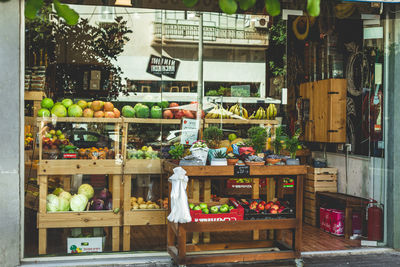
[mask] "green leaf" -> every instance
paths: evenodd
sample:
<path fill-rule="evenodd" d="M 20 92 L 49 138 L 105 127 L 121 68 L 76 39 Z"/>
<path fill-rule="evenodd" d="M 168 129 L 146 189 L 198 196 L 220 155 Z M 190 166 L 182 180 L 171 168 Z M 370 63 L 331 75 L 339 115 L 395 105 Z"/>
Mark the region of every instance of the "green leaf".
<path fill-rule="evenodd" d="M 232 14 L 236 13 L 237 9 L 237 4 L 235 0 L 219 0 L 219 6 L 222 11 L 227 14 Z"/>
<path fill-rule="evenodd" d="M 310 16 L 314 17 L 319 16 L 320 12 L 320 0 L 307 0 L 307 12 L 308 12 Z"/>
<path fill-rule="evenodd" d="M 0 0 L 0 2 L 7 2 L 11 0 L 9 0 Z"/>
<path fill-rule="evenodd" d="M 279 0 L 265 0 L 265 6 L 267 11 L 269 15 L 274 16 L 276 16 L 280 14 L 281 10 L 280 4 Z"/>
<path fill-rule="evenodd" d="M 42 0 L 29 0 L 26 2 L 25 9 L 25 17 L 27 17 L 29 19 L 35 19 L 38 12 L 43 5 L 44 1 Z"/>
<path fill-rule="evenodd" d="M 62 4 L 57 0 L 53 0 L 53 3 L 56 11 L 58 15 L 64 19 L 68 25 L 76 25 L 79 19 L 79 17 L 78 13 L 77 13 L 67 5 L 63 4 Z"/>
<path fill-rule="evenodd" d="M 184 5 L 188 7 L 192 7 L 196 5 L 198 2 L 198 0 L 183 0 Z"/>
<path fill-rule="evenodd" d="M 239 0 L 239 5 L 241 9 L 246 11 L 247 10 L 250 8 L 252 8 L 255 4 L 257 0 Z"/>

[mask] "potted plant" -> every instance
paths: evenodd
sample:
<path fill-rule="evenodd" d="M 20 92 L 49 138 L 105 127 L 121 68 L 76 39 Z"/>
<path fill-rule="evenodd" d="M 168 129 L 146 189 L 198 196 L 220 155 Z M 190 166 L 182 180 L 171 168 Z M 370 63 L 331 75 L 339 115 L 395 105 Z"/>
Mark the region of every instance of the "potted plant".
<path fill-rule="evenodd" d="M 182 159 L 182 158 L 184 154 L 184 146 L 181 144 L 177 144 L 172 146 L 171 146 L 169 151 L 167 152 L 171 155 L 172 161 L 173 162 L 177 164 L 179 164 L 179 160 Z"/>
<path fill-rule="evenodd" d="M 220 150 L 218 150 L 213 153 L 213 158 L 211 160 L 210 164 L 213 166 L 227 166 L 227 164 L 226 153 Z"/>
<path fill-rule="evenodd" d="M 226 156 L 228 166 L 229 165 L 236 165 L 236 164 L 239 160 L 236 155 L 232 153 L 228 153 Z"/>
<path fill-rule="evenodd" d="M 287 138 L 286 145 L 286 149 L 289 151 L 290 155 L 290 159 L 287 159 L 286 162 L 287 165 L 299 165 L 299 161 L 300 160 L 296 159 L 296 153 L 301 146 L 299 139 L 299 137 L 301 133 L 301 128 L 297 129 L 293 136 L 291 138 Z"/>
<path fill-rule="evenodd" d="M 206 144 L 205 141 L 201 140 L 197 140 L 199 141 L 194 142 L 191 147 L 190 150 L 193 156 L 198 158 L 202 161 L 203 165 L 206 165 L 207 158 L 209 149 Z"/>
<path fill-rule="evenodd" d="M 268 138 L 268 134 L 267 130 L 263 127 L 258 126 L 254 126 L 249 129 L 247 133 L 250 140 L 249 140 L 252 147 L 253 147 L 257 154 L 262 153 L 266 146 L 267 138 Z"/>
<path fill-rule="evenodd" d="M 215 149 L 218 148 L 223 137 L 223 132 L 219 127 L 215 126 L 213 126 L 206 128 L 204 131 L 203 136 L 209 148 Z"/>
<path fill-rule="evenodd" d="M 287 136 L 285 135 L 281 126 L 280 126 L 276 128 L 275 133 L 275 137 L 271 142 L 274 149 L 274 154 L 267 156 L 267 164 L 270 165 L 280 164 L 282 158 L 281 154 L 281 150 L 282 150 L 285 143 L 285 141 L 287 138 Z"/>

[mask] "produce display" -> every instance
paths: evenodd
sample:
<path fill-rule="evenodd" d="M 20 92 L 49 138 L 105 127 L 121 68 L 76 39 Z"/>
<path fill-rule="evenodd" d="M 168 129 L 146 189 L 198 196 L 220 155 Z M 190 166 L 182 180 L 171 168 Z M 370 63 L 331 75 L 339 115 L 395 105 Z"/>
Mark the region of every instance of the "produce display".
<path fill-rule="evenodd" d="M 234 206 L 226 204 L 210 206 L 210 207 L 205 203 L 201 203 L 197 205 L 190 203 L 189 206 L 190 209 L 196 211 L 201 210 L 203 214 L 207 214 L 211 213 L 214 214 L 223 213 L 227 213 L 234 209 Z"/>
<path fill-rule="evenodd" d="M 263 200 L 259 199 L 241 199 L 240 202 L 244 209 L 244 219 L 247 220 L 268 219 L 275 218 L 289 218 L 294 217 L 293 209 L 290 208 L 288 202 L 276 200 L 267 202 Z"/>
<path fill-rule="evenodd" d="M 48 194 L 46 201 L 46 207 L 48 212 L 64 212 L 68 211 L 81 212 L 87 210 L 112 210 L 112 200 L 111 193 L 107 189 L 103 189 L 95 195 L 94 190 L 92 186 L 88 184 L 82 184 L 78 189 L 77 194 L 73 195 L 59 187 L 54 190 L 52 194 Z"/>
<path fill-rule="evenodd" d="M 33 149 L 33 143 L 34 139 L 32 133 L 26 133 L 25 135 L 24 144 L 25 150 Z"/>
<path fill-rule="evenodd" d="M 140 149 L 128 149 L 127 151 L 127 155 L 128 159 L 159 159 L 159 152 L 154 150 L 153 149 L 151 146 L 144 146 Z"/>
<path fill-rule="evenodd" d="M 90 159 L 94 160 L 109 159 L 113 159 L 115 158 L 115 154 L 114 150 L 110 149 L 106 147 L 102 148 L 90 147 L 92 148 L 82 148 L 78 149 L 78 159 Z"/>
<path fill-rule="evenodd" d="M 163 201 L 160 199 L 158 204 L 152 201 L 146 201 L 142 198 L 144 197 L 132 197 L 130 198 L 131 204 L 131 208 L 132 210 L 143 209 L 158 209 L 165 208 L 164 201 Z M 168 199 L 167 201 L 167 208 L 168 206 Z"/>
<path fill-rule="evenodd" d="M 205 117 L 205 118 L 210 119 L 251 119 L 260 120 L 264 119 L 271 120 L 275 119 L 277 115 L 277 110 L 275 104 L 271 104 L 265 109 L 261 106 L 249 116 L 248 110 L 241 105 L 236 104 L 226 109 L 221 105 L 215 105 L 214 108 L 209 111 Z"/>
<path fill-rule="evenodd" d="M 275 106 L 275 104 L 271 104 L 267 107 L 269 108 L 264 109 L 261 107 L 256 111 L 248 118 L 251 119 L 258 119 L 256 120 L 264 119 L 271 120 L 275 119 L 277 114 L 277 110 Z"/>
<path fill-rule="evenodd" d="M 219 202 L 203 203 L 189 203 L 190 213 L 192 218 L 192 222 L 213 221 L 230 221 L 243 220 L 244 211 L 242 207 L 236 199 L 232 198 L 227 199 L 222 197 L 221 199 L 213 199 L 215 202 L 216 200 Z"/>
<path fill-rule="evenodd" d="M 64 99 L 60 102 L 53 103 L 55 102 L 52 99 L 48 98 L 44 98 L 41 102 L 41 110 L 40 108 L 37 115 L 40 117 L 48 117 L 52 116 L 61 117 L 85 117 L 89 118 L 93 117 L 100 118 L 120 118 L 120 111 L 110 102 L 105 102 L 98 100 L 91 102 L 87 102 L 84 100 L 79 100 L 75 103 L 70 99 Z"/>

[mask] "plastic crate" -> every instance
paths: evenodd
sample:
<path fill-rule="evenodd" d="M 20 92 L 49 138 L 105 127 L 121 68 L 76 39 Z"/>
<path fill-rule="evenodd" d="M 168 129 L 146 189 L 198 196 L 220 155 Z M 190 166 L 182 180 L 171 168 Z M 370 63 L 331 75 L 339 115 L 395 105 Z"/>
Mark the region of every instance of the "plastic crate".
<path fill-rule="evenodd" d="M 282 205 L 286 207 L 286 209 L 281 213 L 272 214 L 265 210 L 261 211 L 258 211 L 250 209 L 249 204 L 256 200 L 257 204 L 261 202 L 263 200 L 259 199 L 243 199 L 239 202 L 242 207 L 243 207 L 244 211 L 244 220 L 257 220 L 274 219 L 278 219 L 295 218 L 295 214 L 294 210 L 290 207 L 289 203 L 282 201 L 280 201 Z"/>
<path fill-rule="evenodd" d="M 213 206 L 227 204 L 236 207 L 229 212 L 227 213 L 208 214 L 204 214 L 201 210 L 190 210 L 190 213 L 192 218 L 192 222 L 206 222 L 229 221 L 236 221 L 243 220 L 244 212 L 243 208 L 239 203 L 238 201 L 233 198 L 226 199 L 222 198 L 219 202 L 206 203 L 210 206 Z"/>

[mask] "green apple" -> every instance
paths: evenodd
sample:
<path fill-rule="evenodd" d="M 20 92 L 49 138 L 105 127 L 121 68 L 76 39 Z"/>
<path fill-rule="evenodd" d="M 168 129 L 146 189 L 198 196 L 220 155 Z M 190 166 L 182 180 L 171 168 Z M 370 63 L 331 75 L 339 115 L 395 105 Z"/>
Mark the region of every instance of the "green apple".
<path fill-rule="evenodd" d="M 212 206 L 210 209 L 211 213 L 214 214 L 218 213 L 219 211 L 218 207 L 216 206 Z"/>
<path fill-rule="evenodd" d="M 195 210 L 201 210 L 201 209 L 199 205 L 197 205 L 192 209 Z"/>
<path fill-rule="evenodd" d="M 190 202 L 189 207 L 192 211 L 193 210 L 195 206 L 192 202 L 191 204 Z"/>
<path fill-rule="evenodd" d="M 205 203 L 200 203 L 199 205 L 202 210 L 208 208 L 207 204 Z"/>
<path fill-rule="evenodd" d="M 203 209 L 202 208 L 202 212 L 205 214 L 209 214 L 209 209 L 207 208 Z"/>

